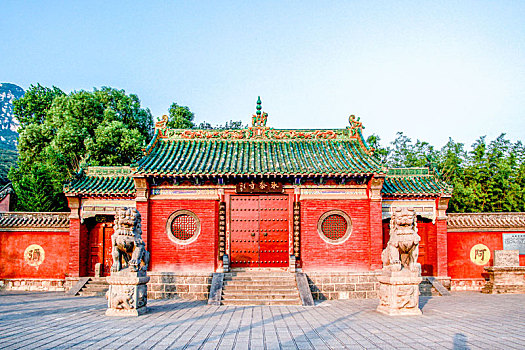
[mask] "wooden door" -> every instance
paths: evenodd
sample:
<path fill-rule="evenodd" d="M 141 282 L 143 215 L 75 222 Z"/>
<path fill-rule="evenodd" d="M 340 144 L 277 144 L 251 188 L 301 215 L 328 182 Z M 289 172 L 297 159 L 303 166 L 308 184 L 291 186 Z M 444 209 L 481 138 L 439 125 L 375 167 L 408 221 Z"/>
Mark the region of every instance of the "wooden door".
<path fill-rule="evenodd" d="M 232 196 L 230 204 L 230 223 L 231 245 L 231 267 L 259 267 L 259 203 L 258 196 Z"/>
<path fill-rule="evenodd" d="M 96 223 L 89 233 L 89 245 L 88 268 L 88 276 L 95 276 L 95 265 L 98 263 L 103 263 L 104 259 L 103 258 L 104 234 L 104 230 L 103 223 Z"/>
<path fill-rule="evenodd" d="M 428 254 L 428 234 L 433 222 L 427 222 L 426 220 L 422 220 L 418 218 L 417 225 L 418 229 L 418 233 L 421 238 L 419 245 L 419 254 L 418 261 L 421 265 L 421 272 L 422 276 L 433 276 L 433 266 L 429 263 Z"/>
<path fill-rule="evenodd" d="M 114 231 L 112 223 L 106 223 L 104 227 L 104 249 L 103 247 L 104 255 L 103 260 L 104 262 L 103 267 L 102 276 L 109 276 L 111 267 L 113 262 L 112 253 L 112 244 L 111 237 Z"/>
<path fill-rule="evenodd" d="M 259 196 L 232 196 L 230 204 L 231 267 L 255 268 L 260 267 L 288 267 L 288 222 L 289 218 L 287 196 L 269 195 L 261 195 Z"/>
<path fill-rule="evenodd" d="M 260 220 L 260 226 L 259 245 L 260 253 L 259 258 L 261 267 L 284 267 L 288 266 L 288 233 L 289 223 L 288 200 L 287 196 L 259 196 Z"/>
<path fill-rule="evenodd" d="M 89 233 L 89 245 L 88 268 L 88 276 L 95 276 L 95 265 L 99 263 L 103 264 L 101 276 L 108 276 L 110 273 L 110 269 L 112 265 L 112 251 L 111 236 L 113 233 L 113 223 L 96 223 Z"/>

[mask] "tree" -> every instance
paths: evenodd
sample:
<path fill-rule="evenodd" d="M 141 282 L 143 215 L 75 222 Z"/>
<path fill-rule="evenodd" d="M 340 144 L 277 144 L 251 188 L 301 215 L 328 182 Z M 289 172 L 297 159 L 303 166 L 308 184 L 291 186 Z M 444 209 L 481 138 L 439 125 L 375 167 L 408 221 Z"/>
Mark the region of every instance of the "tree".
<path fill-rule="evenodd" d="M 195 125 L 193 121 L 195 116 L 193 112 L 191 112 L 189 108 L 185 106 L 180 106 L 176 103 L 172 103 L 169 109 L 169 116 L 167 125 L 169 128 L 182 129 L 191 129 L 195 127 Z"/>
<path fill-rule="evenodd" d="M 242 121 L 235 121 L 229 120 L 231 121 L 227 122 L 223 125 L 220 124 L 218 125 L 213 126 L 209 123 L 205 121 L 199 124 L 199 129 L 208 129 L 223 130 L 227 130 L 240 129 L 247 128 L 248 126 L 242 124 Z"/>
<path fill-rule="evenodd" d="M 48 88 L 39 84 L 35 85 L 31 85 L 23 97 L 13 102 L 13 110 L 15 115 L 18 119 L 21 129 L 25 128 L 27 125 L 44 123 L 47 111 L 50 107 L 55 97 L 66 95 L 63 91 L 56 87 Z"/>
<path fill-rule="evenodd" d="M 389 147 L 384 147 L 380 144 L 381 138 L 377 135 L 373 134 L 368 137 L 366 141 L 368 146 L 374 151 L 373 155 L 383 164 L 386 164 L 390 151 L 391 151 Z"/>
<path fill-rule="evenodd" d="M 102 165 L 107 166 L 129 164 L 141 154 L 141 147 L 148 141 L 152 134 L 152 116 L 150 110 L 141 108 L 138 97 L 132 94 L 128 95 L 122 90 L 118 90 L 107 87 L 92 92 L 84 91 L 72 92 L 68 96 L 55 87 L 51 89 L 39 85 L 31 86 L 25 96 L 15 102 L 15 116 L 20 120 L 21 125 L 18 149 L 19 153 L 18 167 L 12 168 L 9 175 L 17 192 L 22 191 L 17 206 L 18 210 L 66 210 L 67 206 L 62 191 L 63 183 L 70 179 L 78 170 L 82 163 L 87 162 L 92 165 Z M 42 195 L 37 188 L 38 184 L 47 190 Z M 32 203 L 32 196 L 42 199 Z"/>
<path fill-rule="evenodd" d="M 388 147 L 382 147 L 379 142 L 381 138 L 372 134 L 367 141 L 370 146 L 377 149 L 376 156 L 388 167 L 412 167 L 429 166 L 443 180 L 454 187 L 453 194 L 449 204 L 449 212 L 478 212 L 525 211 L 525 148 L 521 141 L 512 144 L 503 134 L 488 144 L 484 135 L 474 142 L 469 152 L 465 150 L 464 144 L 454 142 L 451 138 L 441 150 L 436 150 L 433 146 L 426 142 L 418 140 L 414 143 L 409 137 L 399 131 L 395 140 Z"/>

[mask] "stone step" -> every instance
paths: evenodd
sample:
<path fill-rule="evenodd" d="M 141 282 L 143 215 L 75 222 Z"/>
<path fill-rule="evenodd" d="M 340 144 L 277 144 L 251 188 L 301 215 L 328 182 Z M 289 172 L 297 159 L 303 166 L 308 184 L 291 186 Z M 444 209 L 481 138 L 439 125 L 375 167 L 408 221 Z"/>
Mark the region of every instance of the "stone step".
<path fill-rule="evenodd" d="M 106 291 L 80 291 L 78 294 L 81 296 L 104 296 L 106 295 Z"/>
<path fill-rule="evenodd" d="M 300 298 L 295 298 L 293 299 L 240 299 L 226 300 L 222 300 L 223 305 L 247 306 L 264 305 L 302 305 Z"/>
<path fill-rule="evenodd" d="M 289 289 L 277 290 L 269 292 L 266 290 L 248 290 L 236 289 L 238 290 L 224 289 L 222 291 L 223 295 L 244 295 L 248 296 L 257 295 L 299 295 L 297 288 L 293 289 Z"/>
<path fill-rule="evenodd" d="M 294 276 L 233 276 L 231 277 L 224 277 L 224 280 L 249 281 L 293 281 L 295 280 Z"/>
<path fill-rule="evenodd" d="M 297 288 L 295 275 L 285 271 L 274 271 L 235 271 L 224 275 L 221 302 L 224 305 L 303 305 Z"/>
<path fill-rule="evenodd" d="M 109 285 L 93 285 L 89 284 L 83 287 L 81 291 L 88 291 L 92 292 L 99 291 L 106 291 L 109 289 Z"/>
<path fill-rule="evenodd" d="M 106 277 L 90 277 L 89 283 L 98 283 L 107 284 L 106 279 Z"/>
<path fill-rule="evenodd" d="M 279 286 L 296 285 L 296 281 L 294 280 L 277 280 L 273 281 L 265 280 L 224 280 L 224 284 L 237 285 L 258 285 L 262 286 L 267 285 Z"/>
<path fill-rule="evenodd" d="M 274 294 L 270 295 L 266 294 L 252 294 L 248 295 L 244 294 L 236 294 L 232 295 L 232 294 L 223 295 L 223 301 L 236 300 L 283 300 L 294 299 L 298 298 L 298 293 L 294 293 L 296 294 L 286 294 L 288 295 Z"/>
<path fill-rule="evenodd" d="M 293 290 L 294 291 L 298 290 L 295 285 L 255 285 L 233 284 L 223 284 L 223 290 L 239 291 L 243 290 L 253 292 L 260 291 L 271 292 L 276 291 L 276 292 Z"/>

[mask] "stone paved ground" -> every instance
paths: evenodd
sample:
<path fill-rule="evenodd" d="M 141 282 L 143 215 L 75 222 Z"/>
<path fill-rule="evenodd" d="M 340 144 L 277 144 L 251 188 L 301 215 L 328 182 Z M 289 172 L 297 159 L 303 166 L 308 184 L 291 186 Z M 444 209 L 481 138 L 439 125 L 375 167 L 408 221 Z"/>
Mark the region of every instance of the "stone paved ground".
<path fill-rule="evenodd" d="M 450 297 L 421 298 L 423 316 L 409 317 L 388 317 L 374 311 L 378 300 L 325 301 L 314 307 L 278 306 L 237 307 L 233 306 L 207 306 L 203 301 L 155 300 L 149 302 L 149 314 L 136 318 L 109 318 L 105 316 L 105 299 L 98 297 L 67 297 L 59 293 L 0 293 L 0 349 L 74 348 L 105 349 L 198 349 L 280 349 L 338 349 L 342 348 L 359 349 L 365 348 L 398 349 L 426 348 L 433 349 L 525 349 L 525 295 L 483 295 L 479 293 L 457 293 Z"/>

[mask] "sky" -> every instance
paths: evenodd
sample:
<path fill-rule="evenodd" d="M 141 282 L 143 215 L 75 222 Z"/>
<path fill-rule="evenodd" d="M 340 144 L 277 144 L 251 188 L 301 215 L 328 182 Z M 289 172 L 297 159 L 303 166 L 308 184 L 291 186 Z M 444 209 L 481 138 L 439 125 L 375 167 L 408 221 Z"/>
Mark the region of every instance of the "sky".
<path fill-rule="evenodd" d="M 358 115 L 365 126 L 365 137 L 373 133 L 380 136 L 383 144 L 391 142 L 399 131 L 413 139 L 420 139 L 440 148 L 451 138 L 468 146 L 484 134 L 490 140 L 505 132 L 512 141 L 525 140 L 525 1 L 180 1 L 20 1 L 0 0 L 0 82 L 10 82 L 27 89 L 31 84 L 54 85 L 67 92 L 111 86 L 139 96 L 142 106 L 150 109 L 156 119 L 167 113 L 171 103 L 187 106 L 195 113 L 197 122 L 206 121 L 216 125 L 237 119 L 249 124 L 258 95 L 262 98 L 264 112 L 269 113 L 268 126 L 276 128 L 345 128 L 350 114 Z"/>

